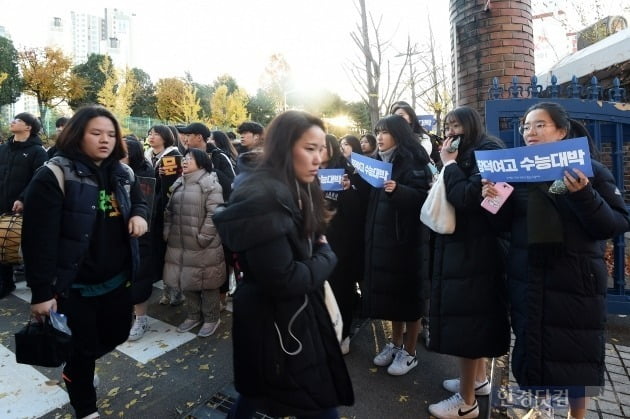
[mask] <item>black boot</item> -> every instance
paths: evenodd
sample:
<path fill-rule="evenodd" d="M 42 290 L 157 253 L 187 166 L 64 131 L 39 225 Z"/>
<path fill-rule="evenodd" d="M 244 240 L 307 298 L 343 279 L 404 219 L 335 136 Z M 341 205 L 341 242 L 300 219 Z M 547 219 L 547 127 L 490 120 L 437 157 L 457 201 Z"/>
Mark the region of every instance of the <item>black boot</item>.
<path fill-rule="evenodd" d="M 0 264 L 0 299 L 4 298 L 12 292 L 16 287 L 14 283 L 13 274 L 13 267 L 10 265 Z"/>
<path fill-rule="evenodd" d="M 0 282 L 0 299 L 2 299 L 12 293 L 16 288 L 16 287 L 13 281 L 11 279 L 10 283 L 9 281 L 4 281 Z"/>

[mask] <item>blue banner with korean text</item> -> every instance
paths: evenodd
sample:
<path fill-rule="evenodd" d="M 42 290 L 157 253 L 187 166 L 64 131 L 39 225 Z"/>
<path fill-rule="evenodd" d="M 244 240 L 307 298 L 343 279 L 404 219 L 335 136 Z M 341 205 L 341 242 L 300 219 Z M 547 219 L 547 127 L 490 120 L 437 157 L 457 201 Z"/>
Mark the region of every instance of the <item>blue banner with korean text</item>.
<path fill-rule="evenodd" d="M 343 190 L 342 179 L 345 172 L 345 169 L 319 169 L 318 174 L 320 182 L 321 188 L 324 192 L 331 191 L 339 191 Z"/>
<path fill-rule="evenodd" d="M 476 160 L 482 177 L 495 182 L 536 182 L 557 180 L 563 178 L 565 169 L 576 168 L 582 171 L 587 176 L 593 175 L 588 142 L 587 138 L 581 137 L 556 142 L 508 149 L 485 151 L 475 151 Z"/>
<path fill-rule="evenodd" d="M 385 162 L 367 157 L 353 152 L 351 155 L 351 163 L 355 168 L 361 177 L 367 182 L 374 187 L 379 188 L 383 187 L 384 182 L 391 179 L 392 167 L 392 163 Z"/>

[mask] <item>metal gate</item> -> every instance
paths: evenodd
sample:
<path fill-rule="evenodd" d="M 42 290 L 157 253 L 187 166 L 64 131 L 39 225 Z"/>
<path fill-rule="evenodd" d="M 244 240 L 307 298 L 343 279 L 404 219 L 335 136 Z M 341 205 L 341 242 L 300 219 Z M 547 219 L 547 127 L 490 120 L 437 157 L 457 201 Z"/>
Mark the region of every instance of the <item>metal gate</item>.
<path fill-rule="evenodd" d="M 616 183 L 622 193 L 626 205 L 630 204 L 630 103 L 622 103 L 625 98 L 625 90 L 619 87 L 619 80 L 615 79 L 611 88 L 603 90 L 594 76 L 588 86 L 578 85 L 576 76 L 566 87 L 558 86 L 556 77 L 551 78 L 552 85 L 545 88 L 537 84 L 535 75 L 529 84 L 520 84 L 517 77 L 513 78 L 511 85 L 506 89 L 498 85 L 496 77 L 490 89 L 485 111 L 486 127 L 489 134 L 499 137 L 510 147 L 525 145 L 518 131 L 520 119 L 528 108 L 537 102 L 546 101 L 556 102 L 564 107 L 572 118 L 582 121 L 590 132 L 600 152 L 600 161 L 612 171 Z M 626 256 L 624 235 L 613 238 L 614 248 L 613 252 L 614 258 L 613 282 L 608 291 L 608 312 L 618 314 L 630 314 L 630 290 L 626 289 Z"/>

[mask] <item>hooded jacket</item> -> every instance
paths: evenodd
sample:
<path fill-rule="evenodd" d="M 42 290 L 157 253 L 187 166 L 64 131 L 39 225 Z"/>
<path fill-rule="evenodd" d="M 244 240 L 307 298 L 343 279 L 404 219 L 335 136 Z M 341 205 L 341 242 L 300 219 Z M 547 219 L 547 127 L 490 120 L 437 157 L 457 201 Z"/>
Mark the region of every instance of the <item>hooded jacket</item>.
<path fill-rule="evenodd" d="M 14 140 L 14 136 L 10 137 L 6 143 L 0 145 L 0 213 L 10 212 L 16 200 L 24 201 L 24 192 L 35 172 L 48 158 L 45 149 L 43 148 L 41 139 L 36 135 L 31 135 L 26 141 L 22 142 Z"/>
<path fill-rule="evenodd" d="M 211 218 L 217 206 L 223 202 L 221 188 L 215 173 L 208 173 L 204 168 L 182 176 L 172 185 L 172 194 L 165 213 L 164 238 L 167 242 L 163 279 L 170 287 L 187 291 L 196 291 L 219 288 L 225 280 L 225 260 L 220 238 Z"/>
<path fill-rule="evenodd" d="M 233 297 L 234 311 L 233 332 L 235 388 L 242 394 L 255 400 L 267 413 L 277 416 L 312 414 L 323 409 L 352 404 L 354 397 L 350 380 L 332 324 L 323 300 L 323 283 L 335 266 L 336 258 L 328 244 L 315 244 L 301 235 L 302 215 L 287 186 L 265 171 L 257 170 L 247 177 L 233 193 L 227 207 L 218 210 L 213 218 L 224 244 L 235 252 L 243 274 Z"/>

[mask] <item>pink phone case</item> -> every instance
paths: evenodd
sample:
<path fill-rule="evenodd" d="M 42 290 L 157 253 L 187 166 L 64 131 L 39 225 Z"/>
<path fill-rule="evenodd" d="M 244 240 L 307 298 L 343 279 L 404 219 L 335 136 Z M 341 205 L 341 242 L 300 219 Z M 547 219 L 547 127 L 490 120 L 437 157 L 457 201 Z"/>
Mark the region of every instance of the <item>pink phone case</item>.
<path fill-rule="evenodd" d="M 512 192 L 514 188 L 509 184 L 505 182 L 495 182 L 495 188 L 498 192 L 498 196 L 491 198 L 486 197 L 482 202 L 481 206 L 492 214 L 496 214 Z"/>

